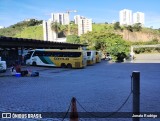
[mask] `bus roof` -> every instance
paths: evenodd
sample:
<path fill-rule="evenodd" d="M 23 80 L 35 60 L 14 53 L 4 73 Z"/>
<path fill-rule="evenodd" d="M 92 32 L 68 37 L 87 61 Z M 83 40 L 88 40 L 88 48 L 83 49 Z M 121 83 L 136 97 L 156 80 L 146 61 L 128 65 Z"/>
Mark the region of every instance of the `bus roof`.
<path fill-rule="evenodd" d="M 37 51 L 59 51 L 66 52 L 64 51 L 71 52 L 81 52 L 85 50 L 72 49 L 33 49 L 35 50 L 30 50 L 32 51 L 36 50 Z"/>

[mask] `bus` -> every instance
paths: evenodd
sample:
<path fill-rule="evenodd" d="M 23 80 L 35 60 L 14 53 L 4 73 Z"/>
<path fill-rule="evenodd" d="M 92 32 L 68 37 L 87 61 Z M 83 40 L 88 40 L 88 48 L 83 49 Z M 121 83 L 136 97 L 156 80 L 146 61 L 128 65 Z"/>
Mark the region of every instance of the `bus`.
<path fill-rule="evenodd" d="M 87 65 L 91 65 L 95 63 L 96 63 L 96 52 L 93 50 L 87 50 Z"/>
<path fill-rule="evenodd" d="M 55 49 L 37 49 L 29 51 L 25 57 L 26 63 L 27 65 L 31 65 L 36 66 L 36 65 L 41 66 L 50 66 L 66 68 L 84 68 L 87 64 L 87 55 L 85 51 L 81 50 L 71 50 L 63 49 L 65 50 Z"/>
<path fill-rule="evenodd" d="M 102 55 L 101 51 L 96 51 L 96 63 L 102 62 L 101 61 Z"/>

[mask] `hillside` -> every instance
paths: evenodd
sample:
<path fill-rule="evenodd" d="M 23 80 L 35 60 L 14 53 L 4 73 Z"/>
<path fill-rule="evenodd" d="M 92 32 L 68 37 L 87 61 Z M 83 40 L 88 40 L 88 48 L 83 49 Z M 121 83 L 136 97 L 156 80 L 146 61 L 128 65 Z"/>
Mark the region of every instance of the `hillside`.
<path fill-rule="evenodd" d="M 115 33 L 119 34 L 123 36 L 123 39 L 133 42 L 146 42 L 151 41 L 155 39 L 159 40 L 160 42 L 160 32 L 158 32 L 155 30 L 156 31 L 151 31 L 151 30 L 147 32 L 147 30 L 146 32 L 144 27 L 141 31 L 137 32 L 131 32 L 127 30 L 123 30 L 123 32 L 116 31 Z"/>
<path fill-rule="evenodd" d="M 142 30 L 140 31 L 130 31 L 126 29 L 123 28 L 123 30 L 115 30 L 114 28 L 114 24 L 93 24 L 92 28 L 93 32 L 95 31 L 99 32 L 100 31 L 105 31 L 118 34 L 123 36 L 123 39 L 133 42 L 145 42 L 150 41 L 154 39 L 160 40 L 160 32 L 159 30 L 155 30 L 150 28 L 142 28 Z M 0 30 L 0 36 L 18 37 L 19 38 L 27 38 L 38 39 L 43 40 L 43 30 L 42 21 L 31 20 L 33 21 L 24 22 L 20 22 L 7 28 L 1 29 Z M 76 31 L 74 27 L 73 31 L 71 26 L 71 31 L 72 33 L 76 33 L 77 29 Z M 67 30 L 66 28 L 65 32 Z"/>
<path fill-rule="evenodd" d="M 93 31 L 103 31 L 114 32 L 113 24 L 92 24 L 92 27 Z"/>
<path fill-rule="evenodd" d="M 25 38 L 34 39 L 43 40 L 43 29 L 42 25 L 38 25 L 36 26 L 32 26 L 25 28 L 20 32 L 16 33 L 13 37 L 21 38 Z"/>
<path fill-rule="evenodd" d="M 147 28 L 143 27 L 141 31 L 130 31 L 126 29 L 123 28 L 123 30 L 116 30 L 114 29 L 114 25 L 112 24 L 93 24 L 93 31 L 107 31 L 109 32 L 118 34 L 123 36 L 123 39 L 133 42 L 146 42 L 151 41 L 155 39 L 159 40 L 160 42 L 160 30 L 150 29 L 152 28 Z"/>
<path fill-rule="evenodd" d="M 6 28 L 0 29 L 0 36 L 13 37 L 29 38 L 36 39 L 42 39 L 43 41 L 43 31 L 42 24 L 42 20 L 29 19 L 31 20 L 27 21 L 22 21 L 10 26 Z"/>

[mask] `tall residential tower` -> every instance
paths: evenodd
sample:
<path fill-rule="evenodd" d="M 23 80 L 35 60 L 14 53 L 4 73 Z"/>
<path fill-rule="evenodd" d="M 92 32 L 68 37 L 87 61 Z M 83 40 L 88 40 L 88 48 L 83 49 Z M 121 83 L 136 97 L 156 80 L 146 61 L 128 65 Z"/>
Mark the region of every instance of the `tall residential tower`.
<path fill-rule="evenodd" d="M 51 13 L 51 19 L 53 22 L 57 22 L 61 24 L 62 25 L 68 25 L 70 22 L 69 18 L 69 14 L 67 13 Z"/>
<path fill-rule="evenodd" d="M 74 16 L 75 24 L 78 24 L 78 36 L 79 36 L 86 33 L 90 31 L 92 31 L 92 19 L 90 19 L 83 17 L 79 15 L 75 15 L 77 16 Z"/>
<path fill-rule="evenodd" d="M 70 22 L 69 18 L 69 14 L 67 13 L 51 13 L 51 18 L 47 21 L 43 21 L 43 30 L 44 40 L 47 41 L 59 41 L 63 42 L 67 41 L 64 39 L 63 41 L 61 37 L 61 40 L 57 38 L 56 37 L 56 32 L 51 29 L 51 23 L 56 22 L 60 23 L 62 25 L 68 25 Z"/>
<path fill-rule="evenodd" d="M 50 19 L 47 21 L 43 21 L 43 32 L 44 40 L 47 41 L 54 41 L 56 39 L 56 35 L 55 31 L 52 30 L 51 27 L 52 20 Z"/>
<path fill-rule="evenodd" d="M 120 25 L 132 25 L 132 11 L 127 9 L 122 10 L 120 11 L 119 15 L 120 19 L 119 17 L 120 21 Z"/>
<path fill-rule="evenodd" d="M 141 12 L 137 12 L 132 14 L 132 11 L 127 9 L 124 9 L 120 11 L 119 14 L 119 19 L 120 25 L 128 25 L 126 26 L 131 25 L 138 23 L 141 23 L 143 26 L 145 23 L 145 14 Z"/>
<path fill-rule="evenodd" d="M 144 13 L 140 12 L 135 12 L 137 13 L 133 13 L 133 24 L 140 23 L 142 24 L 142 27 L 145 23 L 145 17 Z"/>

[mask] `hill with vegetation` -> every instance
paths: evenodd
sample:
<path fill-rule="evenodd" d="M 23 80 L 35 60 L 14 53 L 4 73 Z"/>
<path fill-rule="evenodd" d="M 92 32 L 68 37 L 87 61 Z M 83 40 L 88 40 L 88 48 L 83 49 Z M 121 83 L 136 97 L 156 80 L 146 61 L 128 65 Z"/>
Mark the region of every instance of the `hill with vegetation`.
<path fill-rule="evenodd" d="M 43 40 L 43 29 L 42 25 L 37 25 L 35 26 L 30 26 L 25 28 L 21 31 L 15 34 L 13 37 L 22 38 L 34 39 Z"/>
<path fill-rule="evenodd" d="M 120 27 L 119 22 L 115 22 L 117 23 L 111 24 L 106 23 L 98 24 L 93 23 L 92 27 L 92 31 L 95 32 L 105 31 L 107 32 L 114 33 L 120 35 L 122 35 L 123 39 L 133 42 L 144 42 L 151 41 L 155 39 L 160 40 L 160 29 L 155 29 L 142 27 L 138 24 L 131 26 Z M 38 39 L 43 40 L 43 31 L 42 20 L 39 20 L 31 19 L 28 21 L 23 21 L 11 26 L 6 28 L 0 29 L 0 36 L 15 37 L 22 38 L 27 38 Z M 68 32 L 68 26 L 66 25 L 62 25 L 61 27 L 60 25 L 60 29 L 58 32 L 58 37 L 65 36 L 67 36 Z M 71 22 L 70 27 L 70 31 L 71 35 L 77 35 L 78 33 L 78 26 Z"/>
<path fill-rule="evenodd" d="M 31 20 L 19 22 L 16 24 L 10 26 L 6 28 L 0 29 L 0 36 L 12 37 L 27 38 L 38 39 L 42 39 L 43 41 L 43 31 L 42 24 L 42 20 L 41 20 L 29 19 Z"/>

